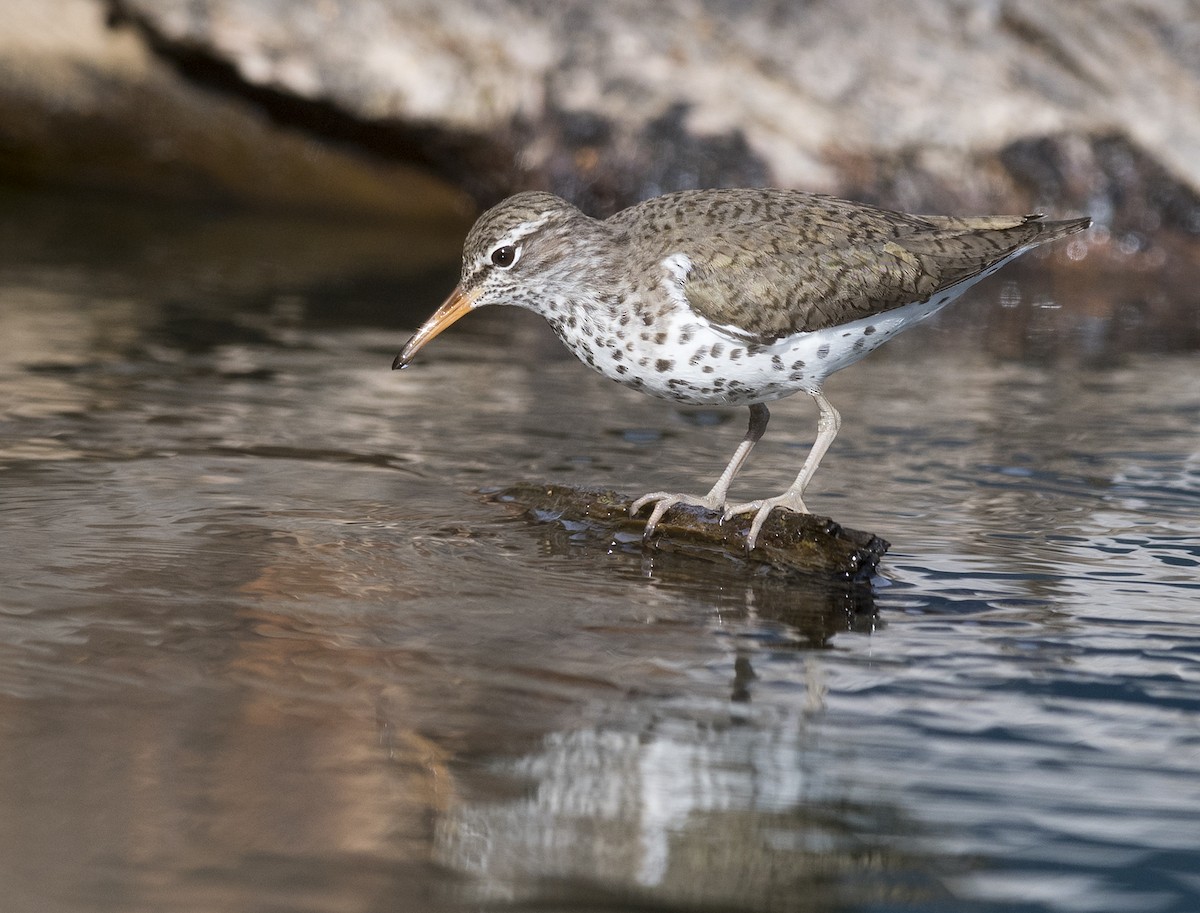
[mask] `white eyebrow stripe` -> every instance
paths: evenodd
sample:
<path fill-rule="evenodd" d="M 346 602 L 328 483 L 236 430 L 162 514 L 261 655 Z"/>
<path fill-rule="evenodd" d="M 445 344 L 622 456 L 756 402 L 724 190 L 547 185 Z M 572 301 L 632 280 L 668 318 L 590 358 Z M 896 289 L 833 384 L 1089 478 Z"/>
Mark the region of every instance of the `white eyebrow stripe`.
<path fill-rule="evenodd" d="M 515 246 L 526 237 L 544 225 L 550 218 L 552 214 L 548 213 L 538 218 L 520 223 L 502 236 L 477 258 L 472 265 L 472 273 L 489 264 L 491 255 L 497 248 L 505 246 Z"/>
<path fill-rule="evenodd" d="M 501 246 L 515 244 L 548 222 L 551 214 L 547 213 L 539 218 L 522 223 L 512 229 L 495 244 L 492 249 Z"/>

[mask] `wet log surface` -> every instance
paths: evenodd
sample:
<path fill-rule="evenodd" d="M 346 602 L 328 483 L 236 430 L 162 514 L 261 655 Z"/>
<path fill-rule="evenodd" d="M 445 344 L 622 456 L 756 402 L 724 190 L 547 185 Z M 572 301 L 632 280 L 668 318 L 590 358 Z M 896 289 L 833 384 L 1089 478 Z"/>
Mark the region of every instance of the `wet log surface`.
<path fill-rule="evenodd" d="M 739 516 L 722 523 L 719 513 L 692 506 L 678 505 L 667 511 L 651 538 L 642 542 L 648 508 L 633 518 L 628 511 L 634 499 L 616 491 L 569 487 L 564 485 L 527 483 L 482 492 L 488 501 L 509 506 L 536 523 L 554 524 L 569 533 L 573 541 L 600 548 L 630 551 L 650 550 L 657 554 L 675 555 L 719 566 L 723 575 L 743 569 L 747 574 L 813 578 L 859 584 L 870 580 L 890 543 L 870 533 L 844 528 L 827 517 L 777 510 L 766 520 L 754 550 L 748 553 L 745 546 L 751 515 Z"/>

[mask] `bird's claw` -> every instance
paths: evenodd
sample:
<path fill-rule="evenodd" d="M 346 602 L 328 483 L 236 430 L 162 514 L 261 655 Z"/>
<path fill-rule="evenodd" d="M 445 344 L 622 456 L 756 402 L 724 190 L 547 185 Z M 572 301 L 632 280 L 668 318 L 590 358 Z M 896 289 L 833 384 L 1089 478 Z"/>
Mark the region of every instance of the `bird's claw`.
<path fill-rule="evenodd" d="M 650 539 L 658 523 L 669 509 L 678 504 L 684 504 L 701 507 L 714 511 L 723 508 L 725 504 L 710 496 L 700 496 L 684 494 L 675 494 L 661 491 L 647 494 L 634 501 L 630 507 L 630 515 L 635 517 L 642 507 L 652 502 L 657 502 L 654 507 L 647 522 L 643 535 L 644 543 Z"/>
<path fill-rule="evenodd" d="M 630 515 L 635 516 L 643 507 L 652 502 L 656 502 L 648 520 L 643 535 L 643 542 L 649 541 L 657 525 L 668 510 L 678 504 L 697 506 L 712 510 L 724 509 L 720 522 L 724 523 L 737 515 L 754 512 L 754 516 L 746 539 L 746 549 L 748 553 L 756 547 L 757 539 L 766 520 L 776 506 L 798 513 L 808 513 L 800 491 L 789 491 L 780 495 L 726 507 L 723 502 L 711 494 L 704 496 L 655 492 L 644 495 L 630 505 Z"/>
<path fill-rule="evenodd" d="M 726 521 L 739 514 L 754 512 L 754 516 L 747 536 L 746 549 L 748 553 L 756 547 L 758 536 L 766 520 L 775 508 L 779 507 L 798 513 L 809 513 L 802 499 L 801 493 L 789 491 L 776 497 L 761 499 L 732 506 L 726 509 L 722 519 Z"/>

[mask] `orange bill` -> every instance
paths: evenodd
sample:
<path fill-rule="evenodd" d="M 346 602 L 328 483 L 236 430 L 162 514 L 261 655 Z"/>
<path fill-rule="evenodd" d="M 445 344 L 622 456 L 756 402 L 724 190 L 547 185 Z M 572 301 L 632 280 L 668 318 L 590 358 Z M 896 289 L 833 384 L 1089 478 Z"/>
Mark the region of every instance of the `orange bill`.
<path fill-rule="evenodd" d="M 427 343 L 452 324 L 471 311 L 479 294 L 478 290 L 465 291 L 457 285 L 450 296 L 407 342 L 393 363 L 392 369 L 401 369 L 406 367 L 419 350 Z"/>

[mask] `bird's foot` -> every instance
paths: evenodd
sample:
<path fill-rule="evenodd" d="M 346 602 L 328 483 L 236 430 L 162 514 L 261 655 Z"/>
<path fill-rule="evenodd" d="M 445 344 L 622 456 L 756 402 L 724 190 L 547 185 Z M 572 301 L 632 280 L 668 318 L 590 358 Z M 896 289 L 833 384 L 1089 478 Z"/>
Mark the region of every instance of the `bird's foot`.
<path fill-rule="evenodd" d="M 660 491 L 647 494 L 634 501 L 630 507 L 630 515 L 635 517 L 642 507 L 652 502 L 656 502 L 647 522 L 643 536 L 644 541 L 651 537 L 658 523 L 669 508 L 678 504 L 683 504 L 702 507 L 716 512 L 724 507 L 724 498 L 715 495 L 711 492 L 704 496 L 671 493 Z"/>
<path fill-rule="evenodd" d="M 744 503 L 728 507 L 723 516 L 723 520 L 728 520 L 738 514 L 755 512 L 747 538 L 747 552 L 752 551 L 755 547 L 759 533 L 767 518 L 776 506 L 798 513 L 809 513 L 803 501 L 801 492 L 790 490 L 778 496 Z"/>

